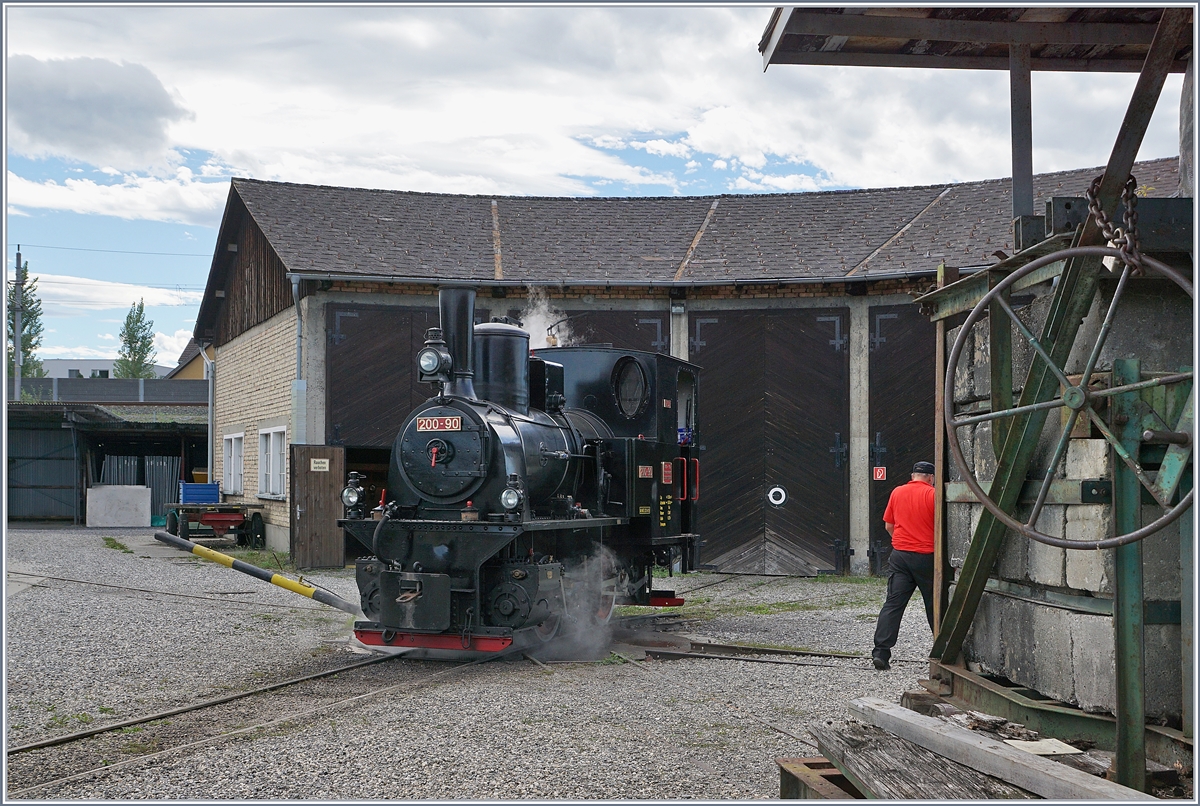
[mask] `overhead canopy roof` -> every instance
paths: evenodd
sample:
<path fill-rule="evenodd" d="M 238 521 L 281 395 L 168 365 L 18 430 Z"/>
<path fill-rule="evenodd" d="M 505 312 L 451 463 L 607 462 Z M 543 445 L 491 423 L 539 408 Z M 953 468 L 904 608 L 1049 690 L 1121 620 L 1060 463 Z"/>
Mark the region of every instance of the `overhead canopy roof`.
<path fill-rule="evenodd" d="M 758 45 L 766 67 L 772 64 L 795 64 L 1009 70 L 1009 44 L 1029 44 L 1033 71 L 1140 72 L 1163 9 L 1139 6 L 1119 8 L 1057 8 L 1051 7 L 997 8 L 807 7 L 776 8 Z M 1190 36 L 1177 54 L 1171 72 L 1183 72 L 1191 51 Z"/>

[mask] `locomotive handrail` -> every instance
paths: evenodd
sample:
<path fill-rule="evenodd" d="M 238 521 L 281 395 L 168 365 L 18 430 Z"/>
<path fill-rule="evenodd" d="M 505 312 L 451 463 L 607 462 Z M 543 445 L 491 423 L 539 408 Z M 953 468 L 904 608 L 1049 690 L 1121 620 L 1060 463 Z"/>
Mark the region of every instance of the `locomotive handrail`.
<path fill-rule="evenodd" d="M 681 462 L 682 466 L 680 474 L 681 488 L 680 501 L 688 500 L 688 486 L 687 481 L 688 465 L 688 461 L 686 457 L 676 457 L 675 461 Z"/>
<path fill-rule="evenodd" d="M 692 461 L 695 472 L 695 478 L 693 488 L 693 497 L 690 499 L 694 502 L 698 502 L 700 497 L 700 460 L 697 458 L 693 458 Z"/>

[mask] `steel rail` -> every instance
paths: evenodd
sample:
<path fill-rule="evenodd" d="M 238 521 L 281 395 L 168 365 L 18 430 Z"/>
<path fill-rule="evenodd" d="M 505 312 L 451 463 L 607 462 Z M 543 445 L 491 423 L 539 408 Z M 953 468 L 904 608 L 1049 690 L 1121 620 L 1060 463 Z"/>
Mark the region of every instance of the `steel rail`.
<path fill-rule="evenodd" d="M 236 694 L 228 695 L 173 709 L 84 730 L 7 749 L 7 756 L 43 748 L 65 744 L 113 731 L 219 705 L 309 681 L 335 675 L 347 671 L 391 660 L 400 655 L 388 655 L 372 658 L 332 670 L 315 673 L 283 681 Z"/>
<path fill-rule="evenodd" d="M 299 722 L 328 710 L 405 688 L 416 689 L 435 680 L 467 668 L 494 660 L 512 653 L 506 650 L 490 656 L 471 661 L 428 675 L 420 680 L 396 684 L 320 705 L 306 711 L 295 713 L 276 719 L 212 736 L 182 745 L 178 745 L 158 752 L 90 769 L 30 786 L 23 789 L 6 793 L 9 799 L 29 797 L 31 793 L 50 787 L 88 778 L 100 773 L 105 773 L 154 761 L 175 753 L 200 747 L 236 737 L 243 736 L 281 725 Z"/>

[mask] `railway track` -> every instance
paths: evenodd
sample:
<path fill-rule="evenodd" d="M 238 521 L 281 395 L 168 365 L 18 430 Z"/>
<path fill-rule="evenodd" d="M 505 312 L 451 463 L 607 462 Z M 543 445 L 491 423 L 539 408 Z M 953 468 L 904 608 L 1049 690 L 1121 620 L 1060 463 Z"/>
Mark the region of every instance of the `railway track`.
<path fill-rule="evenodd" d="M 7 753 L 7 798 L 51 798 L 54 787 L 136 766 L 145 765 L 168 756 L 240 737 L 252 737 L 265 731 L 290 724 L 301 724 L 323 713 L 387 694 L 411 693 L 444 680 L 464 670 L 513 653 L 504 651 L 495 655 L 461 663 L 411 679 L 379 685 L 377 668 L 368 675 L 352 675 L 355 671 L 393 659 L 373 659 L 315 675 L 309 675 L 262 688 L 120 723 L 12 748 Z M 327 678 L 350 673 L 330 692 Z M 391 669 L 393 677 L 413 671 L 410 667 Z"/>

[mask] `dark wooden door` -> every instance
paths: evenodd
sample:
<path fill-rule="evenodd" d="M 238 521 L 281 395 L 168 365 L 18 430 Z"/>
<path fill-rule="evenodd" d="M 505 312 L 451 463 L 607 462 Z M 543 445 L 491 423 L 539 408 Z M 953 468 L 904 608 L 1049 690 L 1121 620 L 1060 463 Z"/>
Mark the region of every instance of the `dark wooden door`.
<path fill-rule="evenodd" d="M 419 382 L 415 368 L 416 353 L 423 347 L 426 329 L 439 326 L 439 314 L 436 304 L 427 308 L 389 306 L 332 304 L 327 307 L 326 382 L 327 444 L 361 447 L 390 447 L 408 415 L 432 395 L 431 385 Z M 476 303 L 476 322 L 488 321 L 489 309 Z"/>
<path fill-rule="evenodd" d="M 701 477 L 701 512 L 698 529 L 703 542 L 700 561 L 726 571 L 761 572 L 765 565 L 765 448 L 764 441 L 766 354 L 764 348 L 766 317 L 761 311 L 690 312 L 690 360 L 701 366 L 698 418 Z"/>
<path fill-rule="evenodd" d="M 920 314 L 917 305 L 873 307 L 869 308 L 870 340 L 869 364 L 870 380 L 870 463 L 873 469 L 881 467 L 886 470 L 886 480 L 870 482 L 870 507 L 869 558 L 872 573 L 884 573 L 892 545 L 882 519 L 892 489 L 909 481 L 912 467 L 917 461 L 933 461 L 934 441 L 934 363 L 936 340 L 935 326 Z"/>
<path fill-rule="evenodd" d="M 608 343 L 618 349 L 638 350 L 670 354 L 670 314 L 665 311 L 624 311 L 568 310 L 565 315 L 570 317 L 564 325 L 569 328 L 571 344 L 585 344 Z"/>
<path fill-rule="evenodd" d="M 700 366 L 703 391 L 699 413 L 704 506 L 699 529 L 704 543 L 700 561 L 731 572 L 809 575 L 843 568 L 848 525 L 848 470 L 844 448 L 848 441 L 848 313 L 846 309 L 691 312 L 690 358 Z"/>
<path fill-rule="evenodd" d="M 344 535 L 334 522 L 344 514 L 339 495 L 345 484 L 345 470 L 344 449 L 338 446 L 291 445 L 289 473 L 290 537 L 292 558 L 298 569 L 343 567 L 345 563 Z"/>
<path fill-rule="evenodd" d="M 815 575 L 820 572 L 844 572 L 848 545 L 848 499 L 849 368 L 848 309 L 809 309 L 771 312 L 768 317 L 766 339 L 766 489 L 766 573 Z M 780 499 L 780 488 L 786 497 L 780 505 L 773 502 Z"/>

